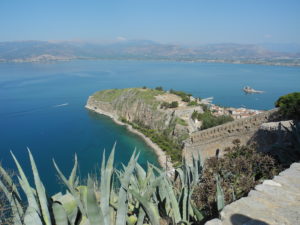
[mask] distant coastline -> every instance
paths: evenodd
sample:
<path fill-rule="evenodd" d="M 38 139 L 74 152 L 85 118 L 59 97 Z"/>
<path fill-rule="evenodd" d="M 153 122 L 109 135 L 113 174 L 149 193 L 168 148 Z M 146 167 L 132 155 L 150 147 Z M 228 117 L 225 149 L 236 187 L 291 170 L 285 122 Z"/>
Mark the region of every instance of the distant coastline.
<path fill-rule="evenodd" d="M 300 66 L 300 45 L 292 51 L 288 47 L 279 51 L 264 45 L 254 44 L 221 43 L 209 44 L 205 44 L 197 46 L 188 46 L 176 44 L 165 44 L 147 40 L 128 40 L 119 42 L 103 43 L 63 41 L 64 42 L 38 41 L 24 41 L 0 42 L 0 62 L 14 62 L 18 63 L 27 62 L 43 62 L 58 61 L 81 60 L 145 60 L 166 61 L 220 63 L 243 64 L 256 64 L 280 66 Z"/>
<path fill-rule="evenodd" d="M 71 58 L 64 57 L 60 57 L 50 56 L 48 57 L 40 57 L 24 59 L 18 59 L 8 60 L 0 59 L 0 63 L 42 63 L 61 62 L 65 61 L 84 60 L 89 60 L 93 61 L 102 60 L 131 61 L 162 61 L 179 62 L 202 63 L 214 63 L 235 64 L 239 64 L 262 65 L 276 66 L 295 67 L 300 67 L 300 59 L 296 59 L 295 62 L 284 62 L 263 60 L 257 60 L 251 59 L 245 60 L 223 59 L 178 59 L 172 58 L 168 59 L 162 58 L 140 58 L 130 57 L 126 58 L 116 57 L 103 57 L 99 58 L 85 57 L 69 57 Z"/>

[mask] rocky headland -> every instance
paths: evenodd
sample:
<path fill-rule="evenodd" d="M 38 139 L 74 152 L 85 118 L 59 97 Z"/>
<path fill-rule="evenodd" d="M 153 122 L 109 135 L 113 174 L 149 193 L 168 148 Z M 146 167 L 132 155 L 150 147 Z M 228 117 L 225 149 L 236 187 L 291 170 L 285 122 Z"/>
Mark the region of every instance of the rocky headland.
<path fill-rule="evenodd" d="M 198 105 L 194 106 L 187 106 L 187 102 L 182 101 L 178 95 L 173 94 L 160 90 L 144 88 L 128 88 L 126 89 L 118 89 L 106 90 L 97 92 L 90 96 L 85 107 L 88 109 L 110 117 L 118 124 L 126 125 L 133 132 L 141 136 L 149 146 L 153 148 L 157 155 L 160 165 L 164 167 L 172 168 L 172 162 L 180 160 L 183 141 L 188 138 L 190 133 L 197 130 L 197 126 L 191 121 L 190 116 L 194 111 L 203 112 L 202 107 Z M 178 102 L 176 108 L 171 107 L 172 102 Z"/>
<path fill-rule="evenodd" d="M 213 131 L 211 135 L 212 128 L 202 131 L 205 122 L 209 121 L 210 126 L 216 126 L 219 133 L 222 130 L 232 136 L 233 132 L 227 127 L 232 128 L 233 124 L 239 135 L 243 127 L 247 133 L 251 126 L 255 128 L 250 131 L 251 135 L 245 136 L 245 140 L 249 140 L 261 123 L 266 122 L 273 111 L 264 113 L 260 112 L 254 117 L 253 121 L 248 119 L 238 119 L 232 123 L 228 122 L 234 119 L 229 115 L 220 115 L 216 116 L 212 110 L 208 106 L 215 106 L 209 102 L 194 97 L 184 92 L 171 90 L 163 92 L 162 88 L 152 89 L 144 87 L 144 88 L 110 89 L 97 92 L 90 96 L 85 107 L 90 110 L 110 117 L 118 124 L 126 125 L 128 129 L 142 137 L 150 147 L 152 147 L 158 156 L 159 163 L 163 167 L 173 168 L 172 163 L 176 163 L 180 162 L 182 156 L 189 158 L 197 151 L 199 153 L 203 138 L 198 139 L 205 131 L 208 135 L 219 136 Z M 206 152 L 215 151 L 215 146 L 206 144 L 209 150 L 202 149 L 201 154 L 205 156 Z M 220 119 L 222 117 L 230 120 L 222 120 L 219 124 L 226 123 L 224 125 L 217 124 L 211 121 Z M 245 126 L 244 120 L 249 121 Z M 223 125 L 226 128 L 221 129 Z M 213 156 L 214 153 L 209 155 Z"/>

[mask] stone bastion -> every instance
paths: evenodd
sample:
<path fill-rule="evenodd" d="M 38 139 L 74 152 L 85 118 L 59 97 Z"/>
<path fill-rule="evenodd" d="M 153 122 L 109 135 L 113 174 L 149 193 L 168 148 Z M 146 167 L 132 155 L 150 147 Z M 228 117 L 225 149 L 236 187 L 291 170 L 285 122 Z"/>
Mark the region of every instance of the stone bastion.
<path fill-rule="evenodd" d="M 193 155 L 201 155 L 202 160 L 216 155 L 217 151 L 221 157 L 222 156 L 225 148 L 233 146 L 232 141 L 236 139 L 239 139 L 242 145 L 246 145 L 259 128 L 262 123 L 270 122 L 275 121 L 278 117 L 277 109 L 273 109 L 247 118 L 237 120 L 201 131 L 197 131 L 192 133 L 188 139 L 184 141 L 183 153 L 183 157 L 190 161 Z"/>

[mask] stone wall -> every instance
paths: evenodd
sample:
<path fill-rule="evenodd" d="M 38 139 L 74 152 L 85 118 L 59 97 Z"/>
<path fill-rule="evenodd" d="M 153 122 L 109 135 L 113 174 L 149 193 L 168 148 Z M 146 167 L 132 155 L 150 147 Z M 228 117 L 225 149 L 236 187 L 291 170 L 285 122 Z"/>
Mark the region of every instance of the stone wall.
<path fill-rule="evenodd" d="M 185 145 L 183 151 L 183 156 L 190 160 L 192 155 L 196 155 L 200 153 L 202 160 L 215 155 L 217 150 L 219 150 L 219 154 L 222 155 L 225 148 L 232 146 L 232 141 L 238 138 L 241 142 L 241 144 L 247 144 L 247 143 L 258 129 L 261 124 L 267 122 L 274 121 L 277 117 L 277 108 L 257 115 L 243 119 L 241 119 L 201 131 L 198 131 L 191 134 L 189 139 L 185 141 Z"/>

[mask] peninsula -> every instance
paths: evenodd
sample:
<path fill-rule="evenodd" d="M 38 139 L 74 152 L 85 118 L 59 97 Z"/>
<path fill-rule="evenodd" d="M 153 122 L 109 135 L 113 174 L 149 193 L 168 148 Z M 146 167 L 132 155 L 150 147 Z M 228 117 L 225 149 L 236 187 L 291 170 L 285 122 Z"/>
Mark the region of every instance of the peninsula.
<path fill-rule="evenodd" d="M 232 116 L 224 114 L 223 115 L 217 114 L 214 109 L 214 105 L 204 99 L 196 98 L 189 94 L 181 91 L 172 90 L 164 91 L 162 87 L 158 87 L 154 89 L 144 87 L 142 88 L 135 88 L 117 89 L 103 90 L 95 93 L 89 97 L 85 107 L 92 111 L 111 117 L 116 123 L 126 125 L 129 130 L 141 136 L 149 146 L 153 148 L 158 157 L 159 162 L 162 167 L 173 168 L 173 164 L 181 163 L 182 151 L 186 140 L 190 138 L 192 133 L 228 122 L 233 120 Z"/>

